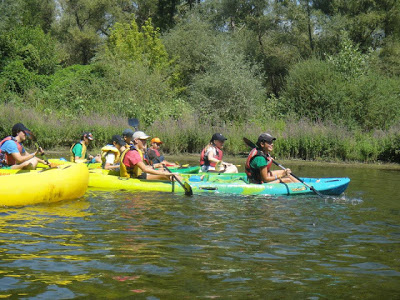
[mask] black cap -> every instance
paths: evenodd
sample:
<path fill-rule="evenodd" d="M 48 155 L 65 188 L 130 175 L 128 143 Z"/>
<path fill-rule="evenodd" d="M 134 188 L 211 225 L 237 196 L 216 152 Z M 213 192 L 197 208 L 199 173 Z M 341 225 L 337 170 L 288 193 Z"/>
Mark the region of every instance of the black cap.
<path fill-rule="evenodd" d="M 92 141 L 94 139 L 92 133 L 88 132 L 84 132 L 83 135 L 83 137 L 87 137 L 86 138 Z"/>
<path fill-rule="evenodd" d="M 125 146 L 126 144 L 125 140 L 119 135 L 113 135 L 112 138 L 112 142 L 115 142 L 121 146 Z"/>
<path fill-rule="evenodd" d="M 263 133 L 258 137 L 258 141 L 257 143 L 259 146 L 261 142 L 266 142 L 270 144 L 273 143 L 274 139 L 275 140 L 277 139 L 270 134 L 268 133 Z"/>
<path fill-rule="evenodd" d="M 134 132 L 133 130 L 128 128 L 129 129 L 125 129 L 122 134 L 123 138 L 124 137 L 132 138 L 134 133 Z"/>
<path fill-rule="evenodd" d="M 214 134 L 213 135 L 210 141 L 211 142 L 215 140 L 222 141 L 222 142 L 228 139 L 226 138 L 220 133 L 216 133 Z"/>
<path fill-rule="evenodd" d="M 24 124 L 20 123 L 16 123 L 12 128 L 12 136 L 17 136 L 17 135 L 20 131 L 24 131 L 27 136 L 30 137 L 31 137 L 31 131 L 27 128 L 26 128 Z"/>

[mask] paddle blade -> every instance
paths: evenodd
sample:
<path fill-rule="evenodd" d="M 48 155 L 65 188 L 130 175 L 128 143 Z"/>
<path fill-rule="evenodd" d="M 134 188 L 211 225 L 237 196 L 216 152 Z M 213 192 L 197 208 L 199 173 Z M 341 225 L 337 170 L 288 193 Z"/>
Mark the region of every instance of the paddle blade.
<path fill-rule="evenodd" d="M 134 127 L 136 131 L 139 127 L 139 120 L 136 118 L 129 118 L 128 121 L 129 126 Z"/>
<path fill-rule="evenodd" d="M 186 182 L 184 182 L 184 185 L 185 195 L 192 196 L 193 194 L 193 192 L 191 186 Z"/>

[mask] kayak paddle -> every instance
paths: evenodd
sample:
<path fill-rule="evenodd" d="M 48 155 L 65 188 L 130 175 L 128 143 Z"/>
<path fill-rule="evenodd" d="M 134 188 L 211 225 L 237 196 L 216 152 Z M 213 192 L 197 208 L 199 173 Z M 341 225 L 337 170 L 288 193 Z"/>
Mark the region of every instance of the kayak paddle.
<path fill-rule="evenodd" d="M 294 177 L 311 190 L 317 195 L 322 198 L 324 196 L 313 187 L 304 182 L 304 181 L 292 173 L 290 175 Z M 244 137 L 243 136 L 243 140 L 246 144 L 247 145 L 252 148 L 257 148 L 257 147 L 253 142 L 248 139 Z M 272 162 L 279 167 L 284 170 L 287 169 L 273 159 Z"/>
<path fill-rule="evenodd" d="M 38 145 L 36 136 L 31 132 L 29 132 L 30 137 L 34 143 L 36 148 L 37 148 L 38 151 L 42 148 Z M 49 162 L 43 151 L 42 149 L 42 153 L 38 155 L 42 156 L 43 160 L 47 163 L 49 168 L 53 168 L 53 166 Z"/>
<path fill-rule="evenodd" d="M 181 185 L 185 192 L 185 195 L 189 196 L 193 195 L 193 192 L 191 187 L 187 182 L 183 183 L 173 174 L 173 178 Z M 168 171 L 168 172 L 172 174 L 171 170 L 166 166 L 163 167 Z"/>

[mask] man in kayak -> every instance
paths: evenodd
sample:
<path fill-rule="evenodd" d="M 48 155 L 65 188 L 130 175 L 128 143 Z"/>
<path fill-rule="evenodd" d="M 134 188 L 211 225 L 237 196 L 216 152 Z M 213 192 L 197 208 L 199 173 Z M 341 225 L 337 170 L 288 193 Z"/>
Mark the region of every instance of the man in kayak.
<path fill-rule="evenodd" d="M 220 133 L 215 133 L 212 137 L 209 144 L 202 150 L 200 157 L 201 172 L 213 172 L 234 173 L 238 173 L 238 170 L 236 166 L 230 163 L 223 162 L 222 157 L 223 159 L 223 152 L 222 150 L 224 143 L 227 139 Z"/>
<path fill-rule="evenodd" d="M 154 168 L 161 167 L 164 165 L 174 167 L 178 166 L 174 163 L 173 163 L 166 161 L 164 157 L 160 152 L 160 147 L 163 143 L 157 136 L 150 141 L 150 146 L 147 150 L 147 154 L 149 161 L 153 164 Z"/>
<path fill-rule="evenodd" d="M 0 167 L 6 168 L 17 169 L 36 169 L 38 162 L 48 165 L 49 164 L 45 161 L 36 157 L 37 154 L 41 155 L 45 154 L 41 148 L 30 154 L 26 151 L 22 144 L 27 138 L 32 139 L 32 134 L 30 130 L 25 127 L 23 123 L 16 123 L 12 128 L 12 136 L 9 136 L 0 141 Z"/>
<path fill-rule="evenodd" d="M 250 152 L 246 162 L 245 170 L 249 179 L 250 183 L 277 183 L 282 182 L 284 183 L 299 182 L 297 179 L 290 175 L 292 170 L 288 169 L 282 170 L 278 170 L 270 171 L 273 159 L 270 154 L 273 150 L 274 142 L 277 139 L 268 133 L 262 133 L 258 138 L 257 144 L 257 148 L 252 149 Z"/>
<path fill-rule="evenodd" d="M 132 135 L 134 145 L 129 147 L 121 154 L 120 162 L 120 177 L 129 177 L 142 179 L 155 180 L 171 180 L 172 174 L 166 171 L 155 170 L 150 166 L 146 165 L 143 161 L 143 155 L 145 148 L 146 143 L 149 136 L 141 131 L 137 131 Z M 179 179 L 179 177 L 175 174 Z"/>
<path fill-rule="evenodd" d="M 120 153 L 124 151 L 125 149 L 126 143 L 124 139 L 119 135 L 113 135 L 110 144 L 109 144 L 105 146 L 101 149 L 102 153 L 101 155 L 102 161 L 102 168 L 108 170 L 114 170 L 119 171 L 120 165 Z"/>
<path fill-rule="evenodd" d="M 84 132 L 82 135 L 81 140 L 72 145 L 70 150 L 71 154 L 71 158 L 70 161 L 73 162 L 86 162 L 88 161 L 93 163 L 97 162 L 101 162 L 101 158 L 99 154 L 95 157 L 92 156 L 87 153 L 87 148 L 90 143 L 94 139 L 92 133 L 88 132 Z"/>

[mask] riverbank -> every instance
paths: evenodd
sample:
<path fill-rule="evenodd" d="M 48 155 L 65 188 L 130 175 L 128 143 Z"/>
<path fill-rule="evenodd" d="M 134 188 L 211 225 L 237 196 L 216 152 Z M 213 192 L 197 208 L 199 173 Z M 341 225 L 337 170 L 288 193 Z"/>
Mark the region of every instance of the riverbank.
<path fill-rule="evenodd" d="M 329 165 L 331 167 L 351 167 L 360 168 L 377 169 L 400 170 L 400 164 L 380 162 L 371 163 L 352 161 L 348 161 L 334 162 L 326 160 L 327 161 L 318 161 L 294 159 L 280 159 L 276 159 L 283 165 L 288 167 L 293 166 L 310 165 L 308 166 L 320 167 Z M 165 153 L 166 159 L 172 162 L 177 162 L 181 164 L 189 164 L 194 165 L 198 164 L 199 158 L 199 154 L 195 153 L 190 153 L 171 155 Z M 224 155 L 224 160 L 239 166 L 239 169 L 244 169 L 246 158 L 244 155 Z M 46 151 L 46 156 L 49 158 L 58 158 L 63 157 L 69 160 L 69 149 L 60 148 L 58 149 L 50 150 Z M 100 153 L 100 149 L 90 151 L 90 153 Z"/>

